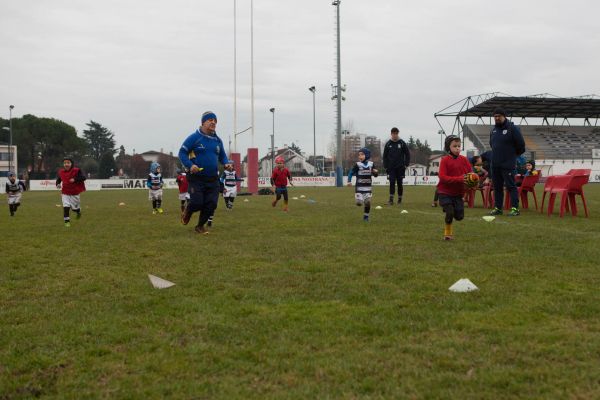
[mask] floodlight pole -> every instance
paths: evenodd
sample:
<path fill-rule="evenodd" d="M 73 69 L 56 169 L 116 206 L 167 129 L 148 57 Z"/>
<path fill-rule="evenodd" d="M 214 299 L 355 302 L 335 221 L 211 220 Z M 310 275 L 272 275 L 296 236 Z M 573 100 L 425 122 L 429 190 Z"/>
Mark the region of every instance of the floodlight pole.
<path fill-rule="evenodd" d="M 237 152 L 237 35 L 236 4 L 236 0 L 234 0 L 233 5 L 233 16 L 234 28 L 233 32 L 234 38 L 234 58 L 233 71 L 234 79 L 233 83 L 234 85 L 233 120 L 234 146 L 234 151 Z"/>
<path fill-rule="evenodd" d="M 272 114 L 272 126 L 271 145 L 271 170 L 275 169 L 274 168 L 274 130 L 275 112 L 275 108 L 270 108 L 270 110 L 269 110 Z"/>
<path fill-rule="evenodd" d="M 251 26 L 250 24 L 251 47 L 250 51 L 251 55 L 251 128 L 252 126 L 251 135 L 251 147 L 254 148 L 254 129 L 255 125 L 254 88 L 254 45 L 253 22 L 253 0 L 250 0 L 250 18 Z"/>
<path fill-rule="evenodd" d="M 314 170 L 313 175 L 315 176 L 317 175 L 316 160 L 316 121 L 315 100 L 315 96 L 316 88 L 315 86 L 311 86 L 308 90 L 312 92 L 313 102 L 313 154 Z"/>
<path fill-rule="evenodd" d="M 12 155 L 13 151 L 12 146 L 12 110 L 14 109 L 14 105 L 10 105 L 9 108 L 9 167 L 9 171 L 12 171 Z"/>
<path fill-rule="evenodd" d="M 337 115 L 336 138 L 336 187 L 343 187 L 343 183 L 342 152 L 341 145 L 342 147 L 341 132 L 342 128 L 341 115 L 341 105 L 342 97 L 341 92 L 342 88 L 341 83 L 341 66 L 340 35 L 340 6 L 341 0 L 335 0 L 331 3 L 336 7 L 337 18 L 336 16 L 337 48 L 337 95 L 336 99 Z"/>

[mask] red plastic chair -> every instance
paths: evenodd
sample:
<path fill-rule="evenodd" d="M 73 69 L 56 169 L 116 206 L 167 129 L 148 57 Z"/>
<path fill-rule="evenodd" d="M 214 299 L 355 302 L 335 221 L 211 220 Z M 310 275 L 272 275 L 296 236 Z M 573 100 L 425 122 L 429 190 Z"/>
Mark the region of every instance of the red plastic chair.
<path fill-rule="evenodd" d="M 554 206 L 555 201 L 558 194 L 561 194 L 559 216 L 562 217 L 564 216 L 564 212 L 568 209 L 568 205 L 567 200 L 569 196 L 568 191 L 571 182 L 574 177 L 571 175 L 558 175 L 553 177 L 548 206 L 547 215 L 551 216 L 553 212 Z"/>
<path fill-rule="evenodd" d="M 470 188 L 466 190 L 463 200 L 467 205 L 468 208 L 474 208 L 474 205 L 477 191 L 478 192 L 480 192 L 482 197 L 483 207 L 486 208 L 487 206 L 487 201 L 486 196 L 484 192 L 485 189 L 479 188 L 480 187 L 476 187 L 474 188 Z"/>
<path fill-rule="evenodd" d="M 522 205 L 523 203 L 523 208 L 529 208 L 529 203 L 527 200 L 527 192 L 533 192 L 533 197 L 535 200 L 535 208 L 537 211 L 537 200 L 535 197 L 535 191 L 533 187 L 540 178 L 538 175 L 525 176 L 521 175 L 517 175 L 515 178 L 515 183 L 521 183 L 521 185 L 517 187 L 517 195 L 521 200 Z M 504 210 L 510 210 L 510 193 L 508 189 L 504 188 Z M 522 189 L 527 180 L 527 190 L 523 194 Z M 530 178 L 535 178 L 535 182 L 532 183 L 533 179 Z"/>
<path fill-rule="evenodd" d="M 493 185 L 491 181 L 489 181 L 488 184 L 484 185 L 482 189 L 482 193 L 484 200 L 484 208 L 490 208 L 490 209 L 494 207 Z"/>
<path fill-rule="evenodd" d="M 583 190 L 583 186 L 589 182 L 589 173 L 586 175 L 577 175 L 573 176 L 570 182 L 567 190 L 568 194 L 571 211 L 572 216 L 577 216 L 577 209 L 575 197 L 576 195 L 580 195 L 582 199 L 583 207 L 584 205 L 585 216 L 589 217 L 588 211 Z"/>
<path fill-rule="evenodd" d="M 543 195 L 540 208 L 540 212 L 544 213 L 544 204 L 546 195 L 548 192 L 549 194 L 552 189 L 555 176 L 548 176 L 546 179 L 543 191 Z"/>
<path fill-rule="evenodd" d="M 518 189 L 519 196 L 522 204 L 522 208 L 527 209 L 528 207 L 528 193 L 531 193 L 535 203 L 536 210 L 538 209 L 537 198 L 536 199 L 535 187 L 536 183 L 540 180 L 540 173 L 535 175 L 530 175 L 524 177 L 520 187 Z"/>
<path fill-rule="evenodd" d="M 464 202 L 466 203 L 468 208 L 472 208 L 474 207 L 475 193 L 476 188 L 468 188 L 465 193 L 463 199 Z"/>
<path fill-rule="evenodd" d="M 565 174 L 574 176 L 579 175 L 588 175 L 588 177 L 591 173 L 591 169 L 571 169 Z"/>

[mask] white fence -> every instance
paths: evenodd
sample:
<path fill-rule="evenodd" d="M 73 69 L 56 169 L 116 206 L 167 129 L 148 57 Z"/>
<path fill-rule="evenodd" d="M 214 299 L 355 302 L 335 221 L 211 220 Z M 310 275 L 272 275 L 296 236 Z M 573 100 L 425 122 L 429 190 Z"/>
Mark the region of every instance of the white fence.
<path fill-rule="evenodd" d="M 85 182 L 87 190 L 109 190 L 132 189 L 147 189 L 145 179 L 89 179 Z M 293 182 L 295 186 L 310 187 L 331 187 L 336 185 L 335 177 L 293 177 Z M 420 185 L 433 186 L 438 184 L 438 176 L 410 176 L 404 178 L 403 185 L 409 186 Z M 32 180 L 30 183 L 30 190 L 34 191 L 57 190 L 55 186 L 55 180 Z M 380 176 L 373 179 L 373 184 L 377 186 L 384 186 L 390 184 L 386 176 Z M 267 177 L 258 177 L 258 187 L 270 187 L 270 179 Z M 166 189 L 177 189 L 177 184 L 175 179 L 164 179 Z M 600 182 L 600 170 L 592 170 L 590 177 L 590 182 Z M 6 178 L 0 178 L 0 193 L 5 193 L 5 188 Z M 245 179 L 241 187 L 247 187 Z M 345 185 L 348 177 L 344 177 L 343 181 Z"/>

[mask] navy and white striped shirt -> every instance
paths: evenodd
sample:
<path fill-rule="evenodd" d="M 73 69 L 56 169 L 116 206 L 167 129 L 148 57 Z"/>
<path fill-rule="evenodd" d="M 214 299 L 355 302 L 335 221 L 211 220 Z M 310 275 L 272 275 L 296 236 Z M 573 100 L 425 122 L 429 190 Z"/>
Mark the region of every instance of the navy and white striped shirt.
<path fill-rule="evenodd" d="M 236 186 L 236 182 L 241 181 L 243 180 L 239 178 L 238 178 L 235 171 L 232 171 L 224 170 L 220 180 L 224 185 L 226 187 L 232 187 Z"/>
<path fill-rule="evenodd" d="M 163 182 L 162 176 L 159 172 L 159 174 L 155 174 L 151 172 L 148 177 L 147 182 L 147 187 L 151 189 L 156 190 L 162 188 Z"/>
<path fill-rule="evenodd" d="M 372 193 L 372 176 L 377 176 L 377 173 L 372 170 L 376 169 L 372 161 L 367 161 L 365 162 L 357 162 L 354 166 L 350 171 L 348 177 L 348 182 L 351 182 L 353 174 L 357 176 L 355 190 L 358 193 Z"/>

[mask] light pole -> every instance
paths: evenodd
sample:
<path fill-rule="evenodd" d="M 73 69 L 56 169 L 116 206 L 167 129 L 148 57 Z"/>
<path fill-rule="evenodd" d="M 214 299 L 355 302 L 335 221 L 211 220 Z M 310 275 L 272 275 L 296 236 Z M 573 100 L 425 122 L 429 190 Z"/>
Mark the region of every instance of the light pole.
<path fill-rule="evenodd" d="M 274 126 L 275 112 L 275 108 L 270 108 L 270 110 L 269 110 L 272 114 L 272 126 L 271 145 L 271 170 L 275 169 L 274 168 Z"/>
<path fill-rule="evenodd" d="M 315 176 L 317 175 L 316 160 L 316 121 L 315 100 L 316 87 L 312 86 L 308 89 L 311 93 L 312 91 L 313 103 L 313 161 L 315 166 L 313 175 Z"/>
<path fill-rule="evenodd" d="M 349 130 L 342 130 L 341 133 L 343 136 L 343 140 L 342 138 L 343 144 L 343 152 L 341 164 L 342 166 L 342 173 L 344 173 L 347 164 L 347 160 L 349 155 L 348 146 L 348 136 L 350 132 Z"/>
<path fill-rule="evenodd" d="M 12 110 L 14 109 L 14 105 L 10 105 L 9 108 L 9 171 L 12 171 L 12 151 L 13 153 L 12 146 Z"/>
<path fill-rule="evenodd" d="M 337 46 L 336 57 L 337 66 L 336 70 L 337 74 L 336 96 L 336 148 L 337 146 L 336 155 L 336 187 L 343 187 L 343 174 L 341 140 L 342 132 L 342 126 L 341 121 L 342 117 L 341 112 L 341 106 L 342 96 L 341 92 L 342 88 L 341 81 L 341 61 L 340 38 L 340 4 L 341 0 L 333 0 L 332 5 L 336 7 L 336 42 Z"/>

